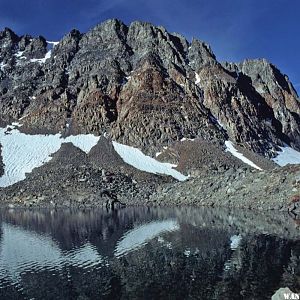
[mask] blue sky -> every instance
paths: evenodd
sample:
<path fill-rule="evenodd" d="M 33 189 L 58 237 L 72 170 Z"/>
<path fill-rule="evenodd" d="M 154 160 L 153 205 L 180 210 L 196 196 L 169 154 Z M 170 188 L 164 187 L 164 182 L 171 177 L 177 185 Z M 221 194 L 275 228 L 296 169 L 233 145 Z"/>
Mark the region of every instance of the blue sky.
<path fill-rule="evenodd" d="M 219 60 L 238 61 L 248 58 L 266 58 L 277 66 L 288 75 L 299 92 L 300 88 L 300 0 L 180 0 L 154 0 L 150 1 L 140 0 L 8 0 L 0 0 L 0 28 L 9 27 L 19 34 L 43 35 L 49 40 L 58 40 L 65 34 L 75 27 L 83 33 L 95 25 L 109 18 L 117 18 L 122 20 L 127 24 L 134 20 L 149 21 L 157 25 L 163 25 L 171 32 L 178 32 L 184 34 L 189 39 L 196 37 L 209 43 L 212 47 Z"/>

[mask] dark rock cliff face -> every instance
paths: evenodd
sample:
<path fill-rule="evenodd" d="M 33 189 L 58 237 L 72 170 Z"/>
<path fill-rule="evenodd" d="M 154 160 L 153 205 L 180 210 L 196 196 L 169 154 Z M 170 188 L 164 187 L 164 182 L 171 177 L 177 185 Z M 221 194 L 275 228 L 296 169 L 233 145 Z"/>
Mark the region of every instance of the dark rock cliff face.
<path fill-rule="evenodd" d="M 248 60 L 239 64 L 219 63 L 208 45 L 198 40 L 194 40 L 190 43 L 181 35 L 168 33 L 164 28 L 154 26 L 148 23 L 134 22 L 128 26 L 117 20 L 109 20 L 82 34 L 74 29 L 57 44 L 49 43 L 42 37 L 18 36 L 6 27 L 0 34 L 0 120 L 7 123 L 22 118 L 23 128 L 32 132 L 62 132 L 66 134 L 87 133 L 102 134 L 107 133 L 111 138 L 123 143 L 139 147 L 148 153 L 152 154 L 163 146 L 186 137 L 217 141 L 221 144 L 228 138 L 251 150 L 266 156 L 272 156 L 278 145 L 289 144 L 300 151 L 300 106 L 298 97 L 289 79 L 271 64 L 264 60 Z M 223 127 L 217 121 L 222 123 Z"/>

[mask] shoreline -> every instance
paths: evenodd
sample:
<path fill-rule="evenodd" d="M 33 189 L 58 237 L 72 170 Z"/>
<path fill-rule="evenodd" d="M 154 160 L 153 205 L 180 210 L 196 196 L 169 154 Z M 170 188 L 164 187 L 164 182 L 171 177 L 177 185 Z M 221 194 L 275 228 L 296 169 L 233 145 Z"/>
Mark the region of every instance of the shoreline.
<path fill-rule="evenodd" d="M 124 208 L 136 208 L 140 207 L 149 208 L 179 208 L 190 207 L 197 208 L 220 209 L 242 210 L 247 211 L 288 213 L 288 206 L 285 200 L 283 204 L 278 204 L 278 202 L 271 202 L 265 201 L 260 203 L 263 204 L 259 207 L 253 206 L 255 199 L 254 198 L 250 199 L 246 202 L 234 203 L 228 203 L 228 200 L 219 202 L 218 199 L 213 197 L 212 199 L 202 200 L 197 202 L 193 199 L 184 199 L 180 202 L 171 202 L 152 199 L 154 200 L 146 200 L 143 204 L 138 200 L 136 201 L 132 200 L 121 207 L 117 207 L 114 209 L 107 209 L 107 211 L 120 210 Z M 57 209 L 61 210 L 68 209 L 84 210 L 89 209 L 93 210 L 96 209 L 106 209 L 105 201 L 91 204 L 92 203 L 78 203 L 74 198 L 74 203 L 70 203 L 67 205 L 61 202 L 52 203 L 50 202 L 36 203 L 29 201 L 25 204 L 21 204 L 11 201 L 4 203 L 0 203 L 0 209 L 49 209 Z M 152 197 L 156 197 L 153 194 Z"/>
<path fill-rule="evenodd" d="M 290 165 L 267 171 L 258 171 L 246 169 L 229 169 L 222 172 L 218 171 L 205 171 L 205 170 L 183 182 L 168 181 L 168 177 L 154 177 L 157 181 L 153 181 L 151 177 L 146 180 L 137 182 L 129 176 L 118 173 L 106 173 L 86 166 L 75 173 L 72 165 L 67 168 L 61 169 L 54 164 L 51 168 L 44 170 L 35 169 L 26 179 L 8 187 L 0 189 L 1 207 L 42 207 L 53 208 L 57 207 L 94 208 L 105 207 L 106 201 L 118 200 L 127 206 L 176 207 L 180 206 L 209 207 L 227 207 L 260 211 L 287 211 L 292 202 L 300 205 L 300 165 Z M 300 215 L 300 206 L 295 212 Z"/>

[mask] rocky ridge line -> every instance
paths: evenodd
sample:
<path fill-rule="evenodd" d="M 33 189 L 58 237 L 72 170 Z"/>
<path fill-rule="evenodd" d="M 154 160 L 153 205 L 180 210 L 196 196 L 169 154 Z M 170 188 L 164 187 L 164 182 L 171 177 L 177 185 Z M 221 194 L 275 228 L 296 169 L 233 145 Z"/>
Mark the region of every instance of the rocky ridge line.
<path fill-rule="evenodd" d="M 300 151 L 300 120 L 299 116 L 300 108 L 298 96 L 290 81 L 274 66 L 265 60 L 247 60 L 239 64 L 219 63 L 209 46 L 203 42 L 195 39 L 190 43 L 181 35 L 168 33 L 163 27 L 156 27 L 149 23 L 133 22 L 128 26 L 118 20 L 113 19 L 98 25 L 86 33 L 73 30 L 54 46 L 42 37 L 18 36 L 11 30 L 7 28 L 0 32 L 0 118 L 5 124 L 22 119 L 24 130 L 30 132 L 56 132 L 61 131 L 66 134 L 91 133 L 98 135 L 106 133 L 113 139 L 122 143 L 138 147 L 152 155 L 161 149 L 162 145 L 166 146 L 183 138 L 198 138 L 214 141 L 222 144 L 229 138 L 241 146 L 267 157 L 274 156 L 278 145 L 287 144 Z M 48 47 L 53 47 L 50 53 Z"/>

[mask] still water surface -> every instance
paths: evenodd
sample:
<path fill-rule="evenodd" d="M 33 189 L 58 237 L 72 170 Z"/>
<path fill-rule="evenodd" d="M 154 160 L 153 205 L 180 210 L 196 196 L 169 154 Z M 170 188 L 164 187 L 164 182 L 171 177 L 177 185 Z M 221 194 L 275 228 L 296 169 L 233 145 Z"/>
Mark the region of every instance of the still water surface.
<path fill-rule="evenodd" d="M 92 210 L 83 211 L 71 210 L 0 210 L 0 299 L 203 299 L 269 299 L 281 287 L 288 287 L 295 292 L 300 291 L 300 230 L 297 223 L 286 215 L 261 214 L 244 211 L 235 211 L 211 209 L 187 208 L 126 208 L 118 211 Z"/>

